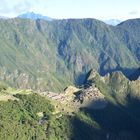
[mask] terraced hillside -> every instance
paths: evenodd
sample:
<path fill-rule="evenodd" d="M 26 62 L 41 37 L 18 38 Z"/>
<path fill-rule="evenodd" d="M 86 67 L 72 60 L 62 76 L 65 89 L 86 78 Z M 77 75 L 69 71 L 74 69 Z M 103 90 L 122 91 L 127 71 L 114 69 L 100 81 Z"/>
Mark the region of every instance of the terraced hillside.
<path fill-rule="evenodd" d="M 0 89 L 0 139 L 7 140 L 7 139 L 26 140 L 28 139 L 43 140 L 47 139 L 52 140 L 66 140 L 64 139 L 73 140 L 109 140 L 107 139 L 114 140 L 139 140 L 140 136 L 139 132 L 140 128 L 140 113 L 139 109 L 140 101 L 140 79 L 131 82 L 120 72 L 115 72 L 102 77 L 94 70 L 91 70 L 86 79 L 86 84 L 78 88 L 70 86 L 63 91 L 63 93 L 57 93 L 47 92 L 36 93 L 30 90 L 17 90 L 6 86 L 1 84 Z M 3 95 L 8 97 L 8 100 L 2 100 Z"/>

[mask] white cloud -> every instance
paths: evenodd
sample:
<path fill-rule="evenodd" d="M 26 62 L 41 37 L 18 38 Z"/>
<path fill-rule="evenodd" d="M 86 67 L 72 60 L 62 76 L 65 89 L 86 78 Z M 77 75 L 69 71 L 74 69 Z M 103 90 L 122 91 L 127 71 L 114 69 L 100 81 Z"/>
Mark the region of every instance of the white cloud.
<path fill-rule="evenodd" d="M 12 16 L 25 12 L 30 11 L 34 5 L 39 1 L 37 0 L 0 0 L 0 15 L 8 16 Z"/>
<path fill-rule="evenodd" d="M 61 0 L 0 0 L 0 16 L 14 17 L 25 12 L 31 11 L 54 18 L 85 18 L 87 17 L 101 19 L 107 20 L 105 19 L 119 19 L 124 20 L 130 18 L 136 18 L 140 17 L 140 9 L 139 11 L 140 0 L 114 0 L 115 1 L 109 0 Z M 127 6 L 126 4 L 127 1 Z"/>

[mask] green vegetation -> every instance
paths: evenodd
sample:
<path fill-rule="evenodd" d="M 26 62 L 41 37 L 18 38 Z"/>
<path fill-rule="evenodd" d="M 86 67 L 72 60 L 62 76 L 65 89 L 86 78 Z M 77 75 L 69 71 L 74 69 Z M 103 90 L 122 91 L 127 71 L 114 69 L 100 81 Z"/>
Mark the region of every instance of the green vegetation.
<path fill-rule="evenodd" d="M 100 21 L 93 19 L 86 19 L 55 20 L 50 22 L 48 21 L 38 20 L 34 21 L 25 19 L 17 19 L 0 20 L 0 32 L 1 30 L 0 39 L 0 80 L 5 82 L 9 85 L 13 87 L 25 89 L 30 89 L 41 91 L 49 90 L 54 91 L 61 91 L 67 86 L 71 84 L 81 84 L 85 79 L 86 74 L 91 68 L 95 68 L 97 70 L 103 75 L 108 72 L 116 70 L 120 70 L 128 76 L 133 72 L 135 68 L 139 67 L 139 33 L 139 19 L 127 21 L 115 27 L 107 25 Z"/>
<path fill-rule="evenodd" d="M 43 140 L 47 139 L 52 140 L 122 140 L 139 140 L 140 136 L 139 132 L 140 128 L 140 113 L 139 109 L 140 103 L 140 79 L 133 81 L 128 80 L 123 74 L 123 73 L 129 76 L 140 65 L 139 43 L 140 29 L 139 19 L 126 21 L 115 27 L 107 25 L 100 21 L 93 19 L 77 19 L 51 21 L 35 20 L 16 19 L 0 20 L 0 90 L 0 140 Z M 61 112 L 62 106 L 56 110 L 54 106 L 59 105 L 59 102 L 49 100 L 39 95 L 39 92 L 46 91 L 60 91 L 69 85 L 80 84 L 85 81 L 87 72 L 93 67 L 103 75 L 110 71 L 105 77 L 101 77 L 98 73 L 92 73 L 91 78 L 87 79 L 86 83 L 90 84 L 94 83 L 95 85 L 104 95 L 107 102 L 107 107 L 100 109 L 92 109 L 82 108 L 77 112 L 66 106 L 66 112 Z M 139 77 L 139 69 L 138 69 L 134 77 Z M 122 72 L 113 72 L 117 70 Z M 33 90 L 38 91 L 36 94 Z M 87 86 L 83 84 L 83 88 Z"/>
<path fill-rule="evenodd" d="M 17 90 L 9 87 L 1 88 L 0 97 L 4 94 L 8 95 L 12 95 L 16 100 L 9 99 L 8 101 L 0 101 L 0 139 L 5 140 L 41 140 L 45 139 L 52 140 L 95 140 L 103 140 L 107 139 L 114 140 L 139 140 L 140 136 L 139 132 L 140 128 L 140 112 L 138 107 L 140 106 L 140 99 L 139 90 L 140 84 L 139 80 L 130 82 L 121 72 L 117 72 L 109 74 L 102 78 L 97 72 L 94 73 L 90 72 L 93 76 L 89 74 L 90 77 L 88 82 L 86 83 L 90 84 L 94 83 L 100 90 L 105 96 L 107 102 L 108 102 L 106 107 L 101 109 L 95 109 L 81 108 L 80 111 L 69 114 L 66 112 L 61 112 L 53 113 L 56 112 L 52 102 L 36 93 L 31 92 L 27 91 Z"/>
<path fill-rule="evenodd" d="M 4 84 L 6 83 L 0 82 L 0 93 L 2 90 L 6 90 L 8 87 L 8 85 Z"/>
<path fill-rule="evenodd" d="M 31 94 L 29 95 L 14 95 L 19 99 L 18 101 L 16 100 L 14 101 L 10 100 L 7 102 L 0 101 L 0 139 L 3 140 L 28 140 L 26 139 L 32 140 L 30 139 L 35 140 L 35 139 L 40 140 L 46 139 L 45 131 L 44 130 L 47 125 L 46 123 L 40 126 L 38 122 L 40 118 L 37 115 L 38 112 L 44 112 L 49 116 L 50 116 L 52 111 L 53 111 L 53 106 L 49 104 L 51 103 L 42 97 L 36 94 Z"/>

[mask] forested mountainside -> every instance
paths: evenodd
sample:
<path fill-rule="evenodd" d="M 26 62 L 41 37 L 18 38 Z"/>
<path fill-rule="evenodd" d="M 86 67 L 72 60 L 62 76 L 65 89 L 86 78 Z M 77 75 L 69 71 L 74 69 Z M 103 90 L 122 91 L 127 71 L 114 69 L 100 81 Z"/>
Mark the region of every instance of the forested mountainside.
<path fill-rule="evenodd" d="M 110 26 L 98 20 L 94 19 L 78 19 L 58 20 L 48 21 L 40 20 L 32 21 L 34 20 L 20 19 L 16 18 L 14 19 L 0 19 L 0 79 L 8 84 L 8 85 L 24 89 L 24 88 L 33 89 L 38 89 L 38 91 L 50 90 L 53 91 L 60 91 L 65 87 L 70 84 L 82 84 L 88 71 L 92 68 L 98 70 L 101 75 L 105 75 L 106 73 L 118 70 L 122 71 L 125 75 L 129 77 L 140 65 L 140 19 L 135 19 L 126 21 L 116 26 Z"/>
<path fill-rule="evenodd" d="M 67 99 L 63 103 L 61 98 L 55 98 L 56 93 L 43 93 L 45 92 L 36 93 L 30 90 L 18 90 L 7 86 L 1 83 L 0 90 L 0 139 L 5 140 L 25 140 L 29 139 L 38 140 L 66 140 L 64 139 L 73 140 L 116 140 L 139 140 L 140 138 L 139 129 L 140 131 L 140 112 L 139 108 L 140 104 L 140 79 L 133 81 L 128 80 L 121 72 L 114 72 L 103 77 L 100 76 L 95 70 L 91 70 L 86 77 L 85 84 L 78 88 L 74 87 L 70 87 L 65 90 L 64 93 L 59 93 L 59 95 L 63 95 Z M 104 101 L 104 106 L 100 106 L 103 102 L 100 101 Z M 84 104 L 88 101 L 89 104 Z M 49 96 L 51 94 L 54 96 Z"/>

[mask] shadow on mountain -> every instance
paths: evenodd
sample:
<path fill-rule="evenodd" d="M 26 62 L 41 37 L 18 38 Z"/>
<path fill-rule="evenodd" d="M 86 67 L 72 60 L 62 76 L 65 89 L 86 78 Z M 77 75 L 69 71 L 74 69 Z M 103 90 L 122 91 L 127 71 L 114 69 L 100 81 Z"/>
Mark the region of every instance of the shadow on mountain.
<path fill-rule="evenodd" d="M 140 105 L 140 101 L 136 99 L 131 99 L 131 105 L 130 103 L 125 106 L 120 106 L 114 105 L 110 103 L 108 105 L 106 108 L 99 110 L 90 110 L 85 108 L 80 110 L 82 111 L 87 115 L 94 121 L 95 121 L 99 124 L 101 129 L 96 129 L 92 126 L 89 125 L 84 122 L 81 121 L 76 118 L 73 120 L 73 124 L 74 128 L 73 131 L 72 140 L 139 140 L 140 138 L 140 111 L 139 109 Z"/>
<path fill-rule="evenodd" d="M 83 74 L 79 74 L 76 79 L 75 84 L 78 86 L 83 85 L 85 82 L 87 77 L 87 73 L 81 73 Z"/>
<path fill-rule="evenodd" d="M 85 122 L 80 120 L 79 118 L 75 117 L 74 118 L 72 122 L 73 128 L 73 133 L 71 137 L 71 140 L 104 140 L 105 138 L 105 134 L 103 130 L 99 130 L 94 128 Z"/>
<path fill-rule="evenodd" d="M 109 69 L 105 70 L 104 67 L 103 69 L 101 65 L 100 70 L 99 72 L 101 76 L 104 76 L 108 73 L 117 72 L 115 71 L 120 71 L 130 80 L 135 80 L 139 77 L 138 76 L 137 77 L 138 73 L 135 77 L 134 74 L 137 70 L 137 68 L 131 68 L 133 69 L 127 68 L 123 68 L 119 66 L 117 66 L 117 67 L 113 69 Z"/>
<path fill-rule="evenodd" d="M 136 69 L 130 76 L 130 80 L 137 80 L 140 75 L 140 68 Z"/>
<path fill-rule="evenodd" d="M 123 68 L 119 66 L 114 69 L 110 69 L 104 70 L 105 69 L 101 67 L 99 71 L 99 73 L 101 76 L 105 76 L 106 74 L 111 73 L 118 71 L 122 72 L 128 79 L 132 81 L 133 80 L 137 80 L 140 75 L 140 67 L 139 69 L 135 68 L 129 69 L 131 68 Z M 90 72 L 86 73 L 83 73 L 78 75 L 75 81 L 75 83 L 78 87 L 79 86 L 83 84 L 86 82 L 87 78 L 88 77 Z"/>

